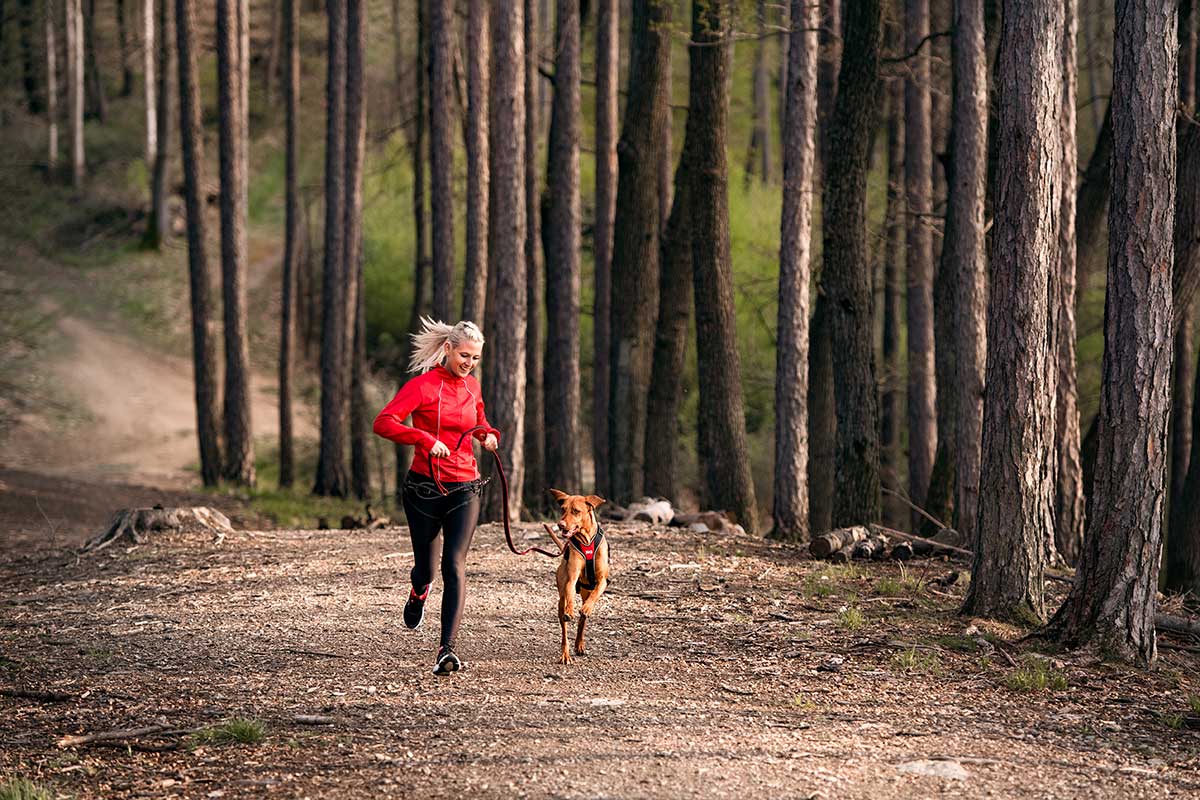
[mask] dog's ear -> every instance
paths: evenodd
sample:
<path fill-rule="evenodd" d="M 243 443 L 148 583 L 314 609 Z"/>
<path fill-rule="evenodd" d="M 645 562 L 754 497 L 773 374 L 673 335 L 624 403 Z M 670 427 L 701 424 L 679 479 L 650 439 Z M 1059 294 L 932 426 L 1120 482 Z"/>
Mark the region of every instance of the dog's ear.
<path fill-rule="evenodd" d="M 555 500 L 561 504 L 565 502 L 565 501 L 570 495 L 559 490 L 551 488 L 549 491 L 554 496 Z"/>
<path fill-rule="evenodd" d="M 605 499 L 596 495 L 589 495 L 584 498 L 588 506 L 593 510 L 607 501 Z"/>

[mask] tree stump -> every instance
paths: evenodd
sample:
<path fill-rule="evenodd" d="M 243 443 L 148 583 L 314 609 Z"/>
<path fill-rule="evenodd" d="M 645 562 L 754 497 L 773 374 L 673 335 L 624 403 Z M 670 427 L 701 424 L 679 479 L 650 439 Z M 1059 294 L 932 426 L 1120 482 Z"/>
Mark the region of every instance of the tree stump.
<path fill-rule="evenodd" d="M 80 552 L 96 552 L 117 541 L 124 539 L 140 545 L 143 534 L 166 531 L 200 531 L 213 533 L 215 543 L 220 543 L 226 534 L 234 531 L 230 521 L 224 514 L 208 507 L 189 507 L 167 508 L 158 506 L 151 508 L 123 509 L 117 512 L 105 531 L 84 544 Z"/>

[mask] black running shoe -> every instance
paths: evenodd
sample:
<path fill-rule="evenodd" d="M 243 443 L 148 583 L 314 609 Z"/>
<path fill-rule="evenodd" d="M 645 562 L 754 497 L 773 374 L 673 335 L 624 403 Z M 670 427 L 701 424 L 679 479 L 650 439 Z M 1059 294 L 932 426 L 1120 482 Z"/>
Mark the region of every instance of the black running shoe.
<path fill-rule="evenodd" d="M 442 645 L 438 651 L 437 660 L 433 671 L 435 675 L 443 676 L 461 670 L 464 665 L 453 651 L 451 645 Z"/>
<path fill-rule="evenodd" d="M 410 629 L 415 629 L 419 627 L 423 619 L 425 602 L 431 588 L 431 584 L 426 586 L 423 593 L 419 595 L 416 593 L 415 588 L 410 590 L 410 595 L 404 607 L 403 614 L 404 624 Z"/>

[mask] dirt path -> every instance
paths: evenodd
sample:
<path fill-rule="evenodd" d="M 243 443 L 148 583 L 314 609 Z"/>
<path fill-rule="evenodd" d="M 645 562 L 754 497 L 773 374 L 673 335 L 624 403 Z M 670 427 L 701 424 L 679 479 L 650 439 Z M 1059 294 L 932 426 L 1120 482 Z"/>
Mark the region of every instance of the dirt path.
<path fill-rule="evenodd" d="M 148 797 L 786 797 L 872 798 L 950 796 L 1156 798 L 1200 792 L 1200 732 L 1177 729 L 1189 695 L 1200 694 L 1196 657 L 1166 650 L 1157 671 L 1147 674 L 1067 660 L 1059 666 L 1068 688 L 1029 694 L 1005 687 L 1022 653 L 963 635 L 965 623 L 954 615 L 963 582 L 939 589 L 929 579 L 948 573 L 947 564 L 918 564 L 901 577 L 892 566 L 835 568 L 803 560 L 796 549 L 749 538 L 725 539 L 613 525 L 615 582 L 591 631 L 590 653 L 568 668 L 557 664 L 552 564 L 508 555 L 497 526 L 481 527 L 469 566 L 471 593 L 459 648 L 469 669 L 448 679 L 430 675 L 438 619 L 436 597 L 423 630 L 408 632 L 399 621 L 411 556 L 402 528 L 357 535 L 330 531 L 238 532 L 218 546 L 202 535 L 179 535 L 78 560 L 43 553 L 0 562 L 6 596 L 0 620 L 0 685 L 70 694 L 63 703 L 0 696 L 0 774 L 21 775 L 81 798 Z M 193 728 L 247 716 L 266 724 L 266 739 L 258 745 L 189 744 L 172 752 L 142 752 L 120 748 L 55 748 L 59 736 L 154 724 Z M 332 725 L 301 725 L 295 715 L 328 715 Z M 953 770 L 958 778 L 926 776 L 903 769 Z M 142 738 L 141 745 L 181 740 Z"/>

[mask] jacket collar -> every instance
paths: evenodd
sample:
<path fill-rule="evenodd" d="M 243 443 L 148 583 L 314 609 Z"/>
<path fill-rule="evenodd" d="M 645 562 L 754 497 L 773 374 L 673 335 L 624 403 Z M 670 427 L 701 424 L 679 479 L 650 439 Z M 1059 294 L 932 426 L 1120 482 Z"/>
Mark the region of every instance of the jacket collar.
<path fill-rule="evenodd" d="M 448 369 L 442 364 L 438 364 L 433 370 L 441 379 L 449 381 L 462 381 L 463 377 L 455 374 Z"/>

